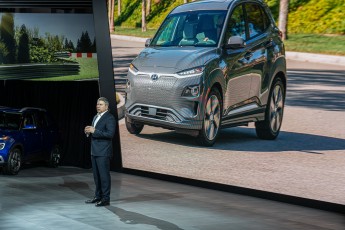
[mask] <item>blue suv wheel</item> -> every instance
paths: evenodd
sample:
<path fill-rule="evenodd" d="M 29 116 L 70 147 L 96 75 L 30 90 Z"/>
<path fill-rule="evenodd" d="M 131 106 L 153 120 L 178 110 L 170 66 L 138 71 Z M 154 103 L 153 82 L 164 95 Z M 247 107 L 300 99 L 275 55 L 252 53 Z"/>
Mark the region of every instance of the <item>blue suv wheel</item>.
<path fill-rule="evenodd" d="M 9 155 L 7 163 L 5 167 L 4 168 L 4 173 L 10 175 L 14 175 L 18 174 L 19 171 L 22 163 L 22 158 L 20 149 L 16 148 L 12 148 L 14 149 L 11 149 Z"/>

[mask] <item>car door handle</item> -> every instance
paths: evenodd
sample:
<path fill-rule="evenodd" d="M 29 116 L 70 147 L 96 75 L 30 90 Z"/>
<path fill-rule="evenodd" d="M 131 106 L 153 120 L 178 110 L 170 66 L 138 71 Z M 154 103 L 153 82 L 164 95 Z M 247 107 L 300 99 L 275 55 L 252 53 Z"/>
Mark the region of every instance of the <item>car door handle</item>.
<path fill-rule="evenodd" d="M 247 52 L 244 56 L 245 59 L 249 60 L 253 55 L 253 53 L 251 52 Z"/>

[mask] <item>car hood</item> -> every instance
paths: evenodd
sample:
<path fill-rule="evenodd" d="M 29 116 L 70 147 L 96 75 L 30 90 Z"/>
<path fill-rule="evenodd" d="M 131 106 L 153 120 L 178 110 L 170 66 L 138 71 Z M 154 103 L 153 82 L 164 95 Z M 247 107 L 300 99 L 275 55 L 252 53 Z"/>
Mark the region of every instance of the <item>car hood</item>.
<path fill-rule="evenodd" d="M 12 136 L 16 135 L 17 132 L 18 134 L 18 131 L 10 130 L 6 130 L 0 129 L 0 137 L 7 136 L 14 137 Z"/>
<path fill-rule="evenodd" d="M 216 56 L 216 47 L 159 47 L 157 48 L 145 48 L 132 63 L 142 72 L 154 72 L 173 73 L 203 65 Z"/>

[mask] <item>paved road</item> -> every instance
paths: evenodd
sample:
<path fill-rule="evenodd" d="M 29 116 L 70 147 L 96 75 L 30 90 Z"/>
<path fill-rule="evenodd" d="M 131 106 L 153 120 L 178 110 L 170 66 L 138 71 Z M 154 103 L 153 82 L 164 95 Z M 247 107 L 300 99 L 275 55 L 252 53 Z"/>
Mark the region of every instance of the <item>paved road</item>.
<path fill-rule="evenodd" d="M 130 135 L 120 120 L 121 142 L 124 167 L 168 174 L 184 177 L 245 187 L 336 203 L 345 204 L 345 71 L 343 66 L 328 65 L 288 60 L 288 90 L 283 124 L 281 133 L 278 139 L 274 141 L 264 141 L 256 138 L 254 126 L 231 128 L 222 130 L 218 140 L 214 147 L 210 148 L 199 147 L 195 145 L 193 138 L 164 129 L 146 126 L 139 136 Z M 113 40 L 113 49 L 116 79 L 124 79 L 127 65 L 143 47 L 142 43 Z"/>

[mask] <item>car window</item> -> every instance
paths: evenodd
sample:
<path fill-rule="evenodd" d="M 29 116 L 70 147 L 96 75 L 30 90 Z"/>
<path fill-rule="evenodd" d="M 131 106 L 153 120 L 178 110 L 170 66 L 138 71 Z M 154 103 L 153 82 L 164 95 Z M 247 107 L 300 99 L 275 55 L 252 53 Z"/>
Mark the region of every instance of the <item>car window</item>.
<path fill-rule="evenodd" d="M 23 127 L 29 127 L 27 126 L 33 127 L 35 126 L 35 122 L 33 114 L 25 114 L 24 116 L 23 123 Z"/>
<path fill-rule="evenodd" d="M 252 38 L 264 32 L 268 25 L 267 24 L 267 17 L 263 12 L 261 7 L 257 4 L 252 3 L 248 3 L 244 5 L 246 6 L 245 7 L 247 19 L 247 23 L 249 34 L 249 38 Z"/>
<path fill-rule="evenodd" d="M 43 112 L 38 112 L 36 113 L 35 114 L 36 126 L 40 128 L 45 128 L 46 126 L 46 124 L 44 114 Z"/>
<path fill-rule="evenodd" d="M 245 24 L 243 9 L 242 5 L 238 5 L 233 11 L 229 19 L 226 29 L 225 41 L 227 42 L 231 36 L 239 36 L 243 38 L 244 40 L 246 39 Z"/>
<path fill-rule="evenodd" d="M 21 117 L 20 114 L 12 113 L 0 113 L 0 129 L 6 129 L 15 130 L 19 130 L 20 124 L 21 119 L 19 118 Z"/>
<path fill-rule="evenodd" d="M 171 15 L 165 20 L 152 41 L 150 45 L 153 46 L 215 46 L 218 42 L 220 36 L 221 28 L 223 27 L 224 19 L 226 14 L 226 10 L 216 11 L 206 11 L 197 11 L 187 12 Z"/>
<path fill-rule="evenodd" d="M 162 27 L 166 28 L 164 29 L 159 31 L 156 41 L 156 45 L 164 45 L 173 42 L 174 38 L 182 35 L 176 35 L 176 32 L 180 31 L 176 29 L 182 26 L 179 24 L 180 18 L 176 17 L 171 17 L 167 19 L 162 26 Z"/>

